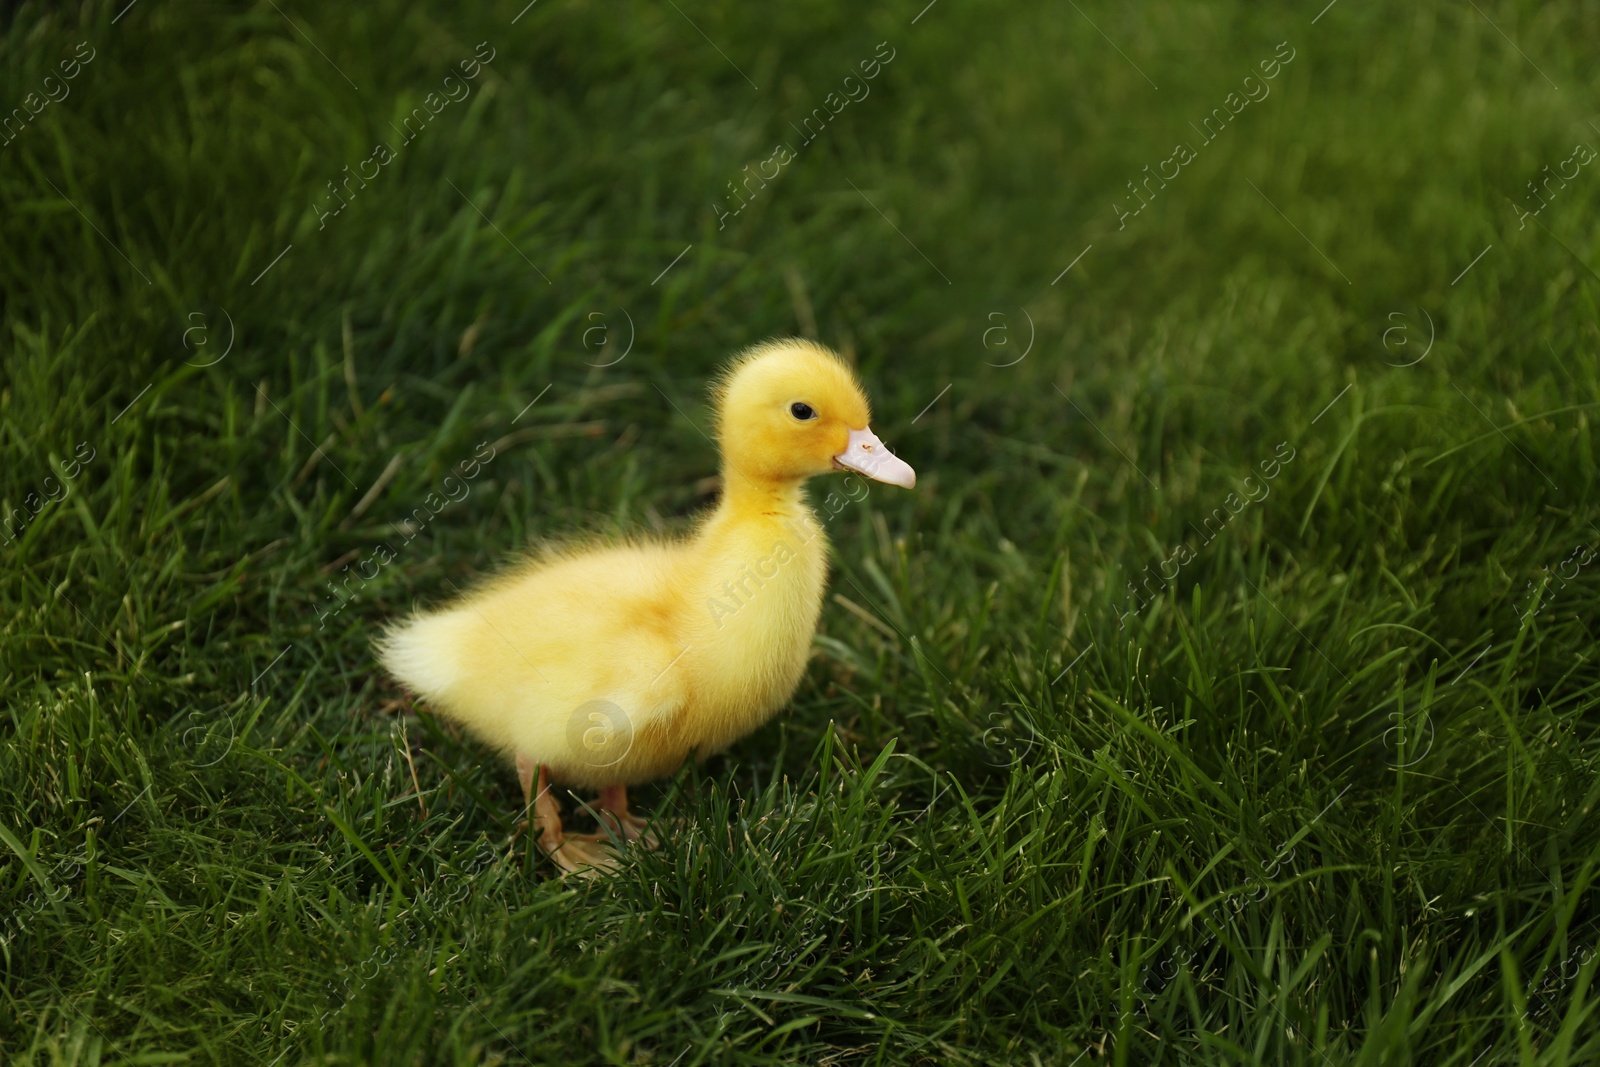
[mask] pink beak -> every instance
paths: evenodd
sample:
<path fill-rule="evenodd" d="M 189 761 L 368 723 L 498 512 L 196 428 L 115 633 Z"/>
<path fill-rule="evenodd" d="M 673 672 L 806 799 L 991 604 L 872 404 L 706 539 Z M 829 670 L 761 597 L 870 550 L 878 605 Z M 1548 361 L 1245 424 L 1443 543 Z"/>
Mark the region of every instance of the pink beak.
<path fill-rule="evenodd" d="M 869 428 L 850 430 L 846 450 L 833 458 L 837 468 L 853 470 L 883 483 L 909 488 L 915 487 L 916 473 L 911 466 L 891 453 L 879 438 Z"/>

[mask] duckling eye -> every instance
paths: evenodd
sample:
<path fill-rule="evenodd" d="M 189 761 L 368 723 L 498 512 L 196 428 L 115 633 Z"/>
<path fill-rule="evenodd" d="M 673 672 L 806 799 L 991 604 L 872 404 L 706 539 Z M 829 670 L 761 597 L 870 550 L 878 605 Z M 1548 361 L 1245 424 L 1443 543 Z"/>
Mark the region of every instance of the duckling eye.
<path fill-rule="evenodd" d="M 809 405 L 803 402 L 796 402 L 791 405 L 790 411 L 794 418 L 804 421 L 817 418 L 817 412 Z"/>

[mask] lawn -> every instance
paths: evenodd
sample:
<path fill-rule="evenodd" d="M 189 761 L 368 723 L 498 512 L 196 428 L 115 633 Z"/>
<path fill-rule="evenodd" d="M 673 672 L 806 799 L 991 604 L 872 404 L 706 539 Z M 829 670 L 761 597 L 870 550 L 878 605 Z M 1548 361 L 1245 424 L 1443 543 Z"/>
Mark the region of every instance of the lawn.
<path fill-rule="evenodd" d="M 1568 1065 L 1600 1063 L 1600 666 L 1596 411 L 1600 408 L 1600 11 L 1525 1 L 1369 3 L 786 4 L 571 0 L 345 4 L 88 2 L 0 4 L 0 1061 L 9 1064 L 1308 1064 Z M 808 672 L 790 707 L 731 751 L 636 793 L 640 808 L 677 821 L 608 880 L 560 878 L 519 829 L 516 775 L 381 675 L 370 642 L 387 620 L 452 597 L 548 536 L 684 531 L 718 496 L 706 385 L 741 346 L 787 333 L 816 337 L 855 362 L 874 400 L 874 429 L 919 471 L 915 491 L 879 487 L 828 516 L 834 572 Z"/>

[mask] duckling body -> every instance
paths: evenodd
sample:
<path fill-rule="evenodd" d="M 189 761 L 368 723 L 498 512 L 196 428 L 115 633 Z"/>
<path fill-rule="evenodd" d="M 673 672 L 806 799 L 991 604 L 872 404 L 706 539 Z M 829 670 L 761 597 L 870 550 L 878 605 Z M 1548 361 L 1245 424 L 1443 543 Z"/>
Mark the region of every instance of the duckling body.
<path fill-rule="evenodd" d="M 384 658 L 392 671 L 445 715 L 510 755 L 522 754 L 547 767 L 553 780 L 577 786 L 634 785 L 670 774 L 689 757 L 714 755 L 767 721 L 791 696 L 802 675 L 821 606 L 827 572 L 825 535 L 798 491 L 789 500 L 741 498 L 736 490 L 690 540 L 679 544 L 645 543 L 600 548 L 526 564 L 456 606 L 417 621 L 389 640 Z"/>
<path fill-rule="evenodd" d="M 736 361 L 716 391 L 724 493 L 718 505 L 687 539 L 561 549 L 534 558 L 437 613 L 419 616 L 390 631 L 379 645 L 385 667 L 441 713 L 514 758 L 530 801 L 537 769 L 540 842 L 564 868 L 607 865 L 596 841 L 563 834 L 547 780 L 601 788 L 600 804 L 630 838 L 643 834 L 642 821 L 627 813 L 625 787 L 670 774 L 692 755 L 703 760 L 766 723 L 791 698 L 804 672 L 827 581 L 827 536 L 805 500 L 804 479 L 834 469 L 852 470 L 895 484 L 914 485 L 914 473 L 871 434 L 865 397 L 843 361 L 817 346 L 792 340 L 760 346 Z"/>

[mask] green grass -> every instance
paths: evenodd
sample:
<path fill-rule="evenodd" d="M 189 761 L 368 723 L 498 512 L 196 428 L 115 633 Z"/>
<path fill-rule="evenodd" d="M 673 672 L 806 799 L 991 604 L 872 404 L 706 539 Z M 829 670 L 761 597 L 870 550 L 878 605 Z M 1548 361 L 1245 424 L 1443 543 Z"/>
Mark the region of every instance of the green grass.
<path fill-rule="evenodd" d="M 1600 164 L 1589 163 L 1530 220 L 1527 184 L 1594 145 L 1600 16 L 1583 5 L 1294 3 L 858 6 L 552 1 L 477 5 L 117 3 L 0 13 L 0 106 L 15 108 L 84 40 L 96 54 L 0 154 L 0 514 L 14 516 L 0 553 L 0 1057 L 5 1063 L 1228 1064 L 1580 1064 L 1600 1062 L 1594 951 L 1600 935 L 1600 684 L 1596 499 Z M 835 570 L 812 665 L 789 710 L 729 753 L 637 794 L 643 808 L 684 820 L 613 880 L 561 881 L 515 832 L 515 775 L 398 696 L 368 646 L 384 620 L 451 595 L 538 539 L 577 531 L 680 530 L 715 498 L 704 386 L 728 353 L 766 336 L 810 331 L 859 362 L 882 436 L 920 472 L 914 493 L 880 487 L 830 520 Z M 494 58 L 319 229 L 330 181 L 355 171 L 482 41 Z M 1192 129 L 1283 42 L 1294 57 L 1209 145 Z M 894 56 L 810 145 L 793 130 L 884 43 Z M 1197 155 L 1122 229 L 1115 206 L 1183 140 Z M 714 205 L 787 139 L 795 157 L 722 229 Z M 407 536 L 406 519 L 461 484 L 469 491 Z M 486 442 L 496 453 L 469 481 L 445 483 Z"/>

